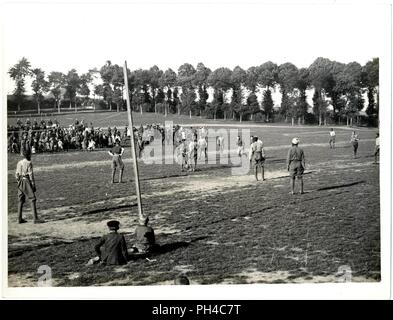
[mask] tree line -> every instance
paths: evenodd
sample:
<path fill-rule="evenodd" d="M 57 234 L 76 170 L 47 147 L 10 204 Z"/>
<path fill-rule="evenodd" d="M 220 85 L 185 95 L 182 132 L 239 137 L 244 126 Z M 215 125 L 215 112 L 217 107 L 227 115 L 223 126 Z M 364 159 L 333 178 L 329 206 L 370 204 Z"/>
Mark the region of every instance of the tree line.
<path fill-rule="evenodd" d="M 259 66 L 253 66 L 245 70 L 238 66 L 233 69 L 222 67 L 213 71 L 200 62 L 196 67 L 188 63 L 182 64 L 176 72 L 170 68 L 164 71 L 155 65 L 149 69 L 127 70 L 128 88 L 133 110 L 143 112 L 187 114 L 215 118 L 230 118 L 242 121 L 246 116 L 251 119 L 257 114 L 263 115 L 266 121 L 270 121 L 274 115 L 274 104 L 271 91 L 278 89 L 282 96 L 280 108 L 276 111 L 287 121 L 303 123 L 311 107 L 321 126 L 329 118 L 335 122 L 343 118 L 347 118 L 347 124 L 351 124 L 353 120 L 366 105 L 362 95 L 367 94 L 368 102 L 366 113 L 371 117 L 377 118 L 379 110 L 379 58 L 373 58 L 363 66 L 356 62 L 346 64 L 319 57 L 307 68 L 299 68 L 289 62 L 278 65 L 270 61 L 264 63 Z M 15 88 L 13 94 L 19 110 L 24 102 L 26 90 L 25 83 L 26 77 L 32 77 L 31 88 L 39 113 L 44 94 L 50 93 L 53 98 L 53 108 L 60 110 L 61 102 L 67 101 L 70 108 L 77 107 L 77 96 L 83 105 L 92 102 L 91 96 L 98 97 L 106 109 L 119 111 L 125 109 L 124 94 L 125 89 L 123 67 L 108 61 L 100 68 L 92 69 L 81 75 L 73 68 L 66 74 L 56 71 L 51 72 L 47 75 L 41 68 L 32 68 L 30 62 L 23 57 L 19 62 L 10 68 L 8 73 L 15 82 Z M 307 103 L 307 93 L 313 88 L 312 107 Z M 257 97 L 258 92 L 263 95 L 261 105 Z M 95 79 L 99 79 L 100 84 L 94 84 Z"/>

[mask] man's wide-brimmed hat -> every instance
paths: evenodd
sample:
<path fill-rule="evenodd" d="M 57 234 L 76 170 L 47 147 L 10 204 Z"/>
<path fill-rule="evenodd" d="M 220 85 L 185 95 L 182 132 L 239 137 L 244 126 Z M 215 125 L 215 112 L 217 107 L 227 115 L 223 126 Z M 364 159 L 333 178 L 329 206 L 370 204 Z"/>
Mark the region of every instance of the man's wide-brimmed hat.
<path fill-rule="evenodd" d="M 299 143 L 299 139 L 297 138 L 293 138 L 292 140 L 292 144 L 297 145 Z"/>

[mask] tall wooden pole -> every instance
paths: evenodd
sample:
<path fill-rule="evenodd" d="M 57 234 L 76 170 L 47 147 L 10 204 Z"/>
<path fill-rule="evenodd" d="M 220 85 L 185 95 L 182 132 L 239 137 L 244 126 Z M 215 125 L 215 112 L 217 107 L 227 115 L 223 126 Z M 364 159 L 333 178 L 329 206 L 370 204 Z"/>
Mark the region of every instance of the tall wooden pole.
<path fill-rule="evenodd" d="M 136 154 L 133 127 L 133 121 L 131 108 L 129 94 L 128 86 L 127 65 L 125 60 L 123 70 L 124 74 L 125 88 L 126 95 L 127 109 L 129 128 L 131 135 L 130 139 L 131 143 L 131 153 L 133 161 L 134 174 L 136 193 L 138 206 L 138 210 L 139 218 L 143 218 L 142 203 L 141 198 L 139 178 L 138 161 Z"/>

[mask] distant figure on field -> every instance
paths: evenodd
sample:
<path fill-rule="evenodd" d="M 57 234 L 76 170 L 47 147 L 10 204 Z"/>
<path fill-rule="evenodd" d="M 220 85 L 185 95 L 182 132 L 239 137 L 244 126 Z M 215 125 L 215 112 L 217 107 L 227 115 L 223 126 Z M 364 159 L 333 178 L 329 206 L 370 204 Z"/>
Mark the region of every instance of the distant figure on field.
<path fill-rule="evenodd" d="M 291 191 L 292 195 L 294 194 L 295 182 L 296 176 L 300 183 L 300 194 L 304 194 L 304 190 L 303 181 L 302 177 L 305 169 L 305 158 L 303 149 L 298 146 L 299 142 L 299 138 L 292 138 L 292 147 L 288 150 L 287 161 L 287 170 L 289 171 L 291 180 L 290 181 Z"/>
<path fill-rule="evenodd" d="M 357 131 L 353 131 L 351 136 L 350 141 L 353 147 L 353 153 L 354 153 L 353 157 L 356 158 L 357 155 L 358 145 L 359 138 L 357 133 L 355 132 Z"/>
<path fill-rule="evenodd" d="M 106 265 L 120 265 L 127 264 L 128 258 L 128 254 L 126 242 L 124 236 L 118 232 L 120 223 L 117 221 L 113 220 L 106 223 L 109 229 L 109 233 L 103 236 L 99 242 L 95 247 L 95 250 L 97 254 L 97 257 L 90 260 L 89 264 L 100 262 Z"/>
<path fill-rule="evenodd" d="M 197 163 L 198 153 L 198 143 L 196 137 L 194 137 L 194 140 L 190 142 L 189 147 L 189 152 L 188 156 L 190 165 L 190 171 L 195 171 Z"/>
<path fill-rule="evenodd" d="M 217 143 L 219 150 L 220 153 L 223 153 L 224 149 L 224 137 L 222 136 L 218 136 L 217 141 Z"/>
<path fill-rule="evenodd" d="M 249 155 L 250 163 L 252 162 L 255 172 L 255 177 L 258 182 L 258 168 L 261 168 L 262 181 L 264 181 L 265 180 L 264 175 L 264 171 L 265 155 L 263 147 L 263 141 L 259 140 L 257 136 L 254 136 L 252 141 L 253 141 L 250 147 L 250 151 Z"/>
<path fill-rule="evenodd" d="M 188 151 L 186 141 L 187 140 L 183 139 L 182 140 L 179 146 L 178 147 L 179 156 L 181 157 L 181 170 L 182 172 L 188 169 Z"/>
<path fill-rule="evenodd" d="M 31 155 L 30 150 L 25 150 L 23 155 L 24 159 L 20 160 L 17 164 L 15 176 L 17 181 L 18 189 L 18 200 L 19 198 L 18 207 L 18 223 L 23 223 L 27 222 L 23 217 L 22 213 L 24 204 L 27 198 L 30 200 L 33 217 L 33 221 L 35 224 L 39 223 L 43 223 L 44 221 L 38 218 L 36 206 L 36 195 L 35 197 L 36 188 L 31 159 Z"/>
<path fill-rule="evenodd" d="M 116 173 L 116 169 L 119 168 L 119 183 L 123 183 L 122 179 L 124 167 L 124 164 L 121 158 L 124 152 L 124 148 L 120 147 L 120 142 L 116 141 L 115 145 L 109 152 L 108 150 L 108 154 L 112 156 L 112 183 L 114 183 L 114 178 Z"/>
<path fill-rule="evenodd" d="M 242 157 L 244 153 L 244 145 L 243 141 L 239 135 L 237 138 L 236 144 L 237 146 L 237 153 L 239 157 Z"/>
<path fill-rule="evenodd" d="M 379 133 L 376 133 L 375 147 L 374 154 L 375 161 L 373 162 L 376 164 L 378 163 L 380 151 L 380 144 Z"/>
<path fill-rule="evenodd" d="M 201 135 L 198 141 L 198 158 L 200 161 L 202 153 L 204 153 L 205 160 L 205 164 L 208 160 L 207 151 L 207 142 L 206 138 Z"/>
<path fill-rule="evenodd" d="M 331 149 L 334 149 L 335 147 L 335 140 L 336 134 L 333 128 L 331 128 L 331 130 L 329 134 L 330 134 L 329 145 Z"/>

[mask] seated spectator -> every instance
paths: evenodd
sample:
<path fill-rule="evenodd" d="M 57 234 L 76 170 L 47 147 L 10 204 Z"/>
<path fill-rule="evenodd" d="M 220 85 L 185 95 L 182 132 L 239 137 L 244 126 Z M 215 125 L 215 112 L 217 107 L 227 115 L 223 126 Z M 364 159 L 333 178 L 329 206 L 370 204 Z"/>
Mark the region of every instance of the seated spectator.
<path fill-rule="evenodd" d="M 99 261 L 103 264 L 108 265 L 118 265 L 127 264 L 128 259 L 128 255 L 126 242 L 124 236 L 118 232 L 120 224 L 119 221 L 113 221 L 108 221 L 107 225 L 109 229 L 109 233 L 103 236 L 97 245 L 95 246 L 95 250 L 97 254 L 97 257 L 90 260 L 88 264 L 92 264 Z"/>
<path fill-rule="evenodd" d="M 149 217 L 141 217 L 139 220 L 139 224 L 135 230 L 136 242 L 130 250 L 130 253 L 148 253 L 154 251 L 158 247 L 155 242 L 155 236 L 153 228 L 147 225 L 149 221 Z"/>

